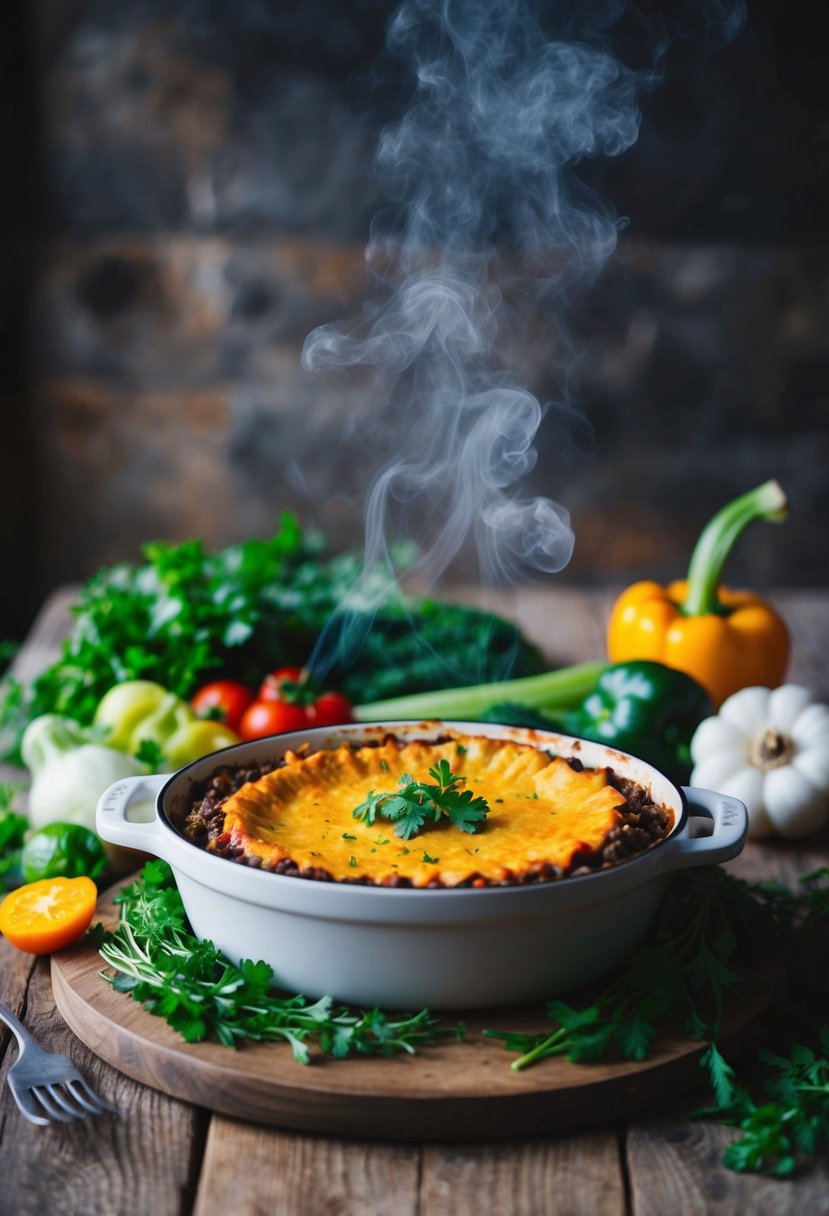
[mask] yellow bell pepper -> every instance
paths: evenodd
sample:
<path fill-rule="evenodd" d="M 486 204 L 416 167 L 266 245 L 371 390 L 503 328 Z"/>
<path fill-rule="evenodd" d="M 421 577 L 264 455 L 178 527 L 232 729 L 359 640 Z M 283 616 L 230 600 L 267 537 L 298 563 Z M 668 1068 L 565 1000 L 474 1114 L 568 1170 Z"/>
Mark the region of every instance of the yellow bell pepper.
<path fill-rule="evenodd" d="M 757 518 L 780 523 L 786 516 L 789 504 L 780 485 L 772 479 L 723 507 L 705 527 L 694 550 L 687 577 L 664 586 L 652 581 L 640 581 L 623 592 L 612 609 L 608 630 L 608 654 L 612 663 L 642 658 L 657 661 L 693 676 L 708 692 L 716 708 L 739 688 L 755 685 L 777 687 L 785 677 L 790 651 L 789 633 L 782 619 L 763 599 L 749 591 L 730 590 L 720 586 L 721 572 L 733 545 L 748 524 Z"/>

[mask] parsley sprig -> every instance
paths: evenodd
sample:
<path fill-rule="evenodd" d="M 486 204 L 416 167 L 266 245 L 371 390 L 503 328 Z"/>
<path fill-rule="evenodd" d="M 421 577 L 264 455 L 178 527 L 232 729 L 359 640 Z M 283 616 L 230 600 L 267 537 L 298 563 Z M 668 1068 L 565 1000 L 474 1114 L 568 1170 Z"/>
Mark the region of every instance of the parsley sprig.
<path fill-rule="evenodd" d="M 445 816 L 452 825 L 467 833 L 475 833 L 482 824 L 490 808 L 486 800 L 461 787 L 465 780 L 463 776 L 452 773 L 449 761 L 441 758 L 428 772 L 436 784 L 416 782 L 411 774 L 406 773 L 399 779 L 397 792 L 378 792 L 371 790 L 365 800 L 353 810 L 353 816 L 364 823 L 373 824 L 378 813 L 393 823 L 395 834 L 407 841 L 421 830 L 428 819 L 439 823 Z"/>
<path fill-rule="evenodd" d="M 706 1052 L 704 1060 L 717 1101 L 715 1106 L 694 1112 L 697 1118 L 714 1118 L 743 1132 L 724 1150 L 723 1163 L 737 1172 L 758 1172 L 781 1178 L 790 1177 L 804 1161 L 815 1157 L 829 1141 L 829 1026 L 822 1026 L 820 1034 L 821 1056 L 808 1044 L 794 1043 L 786 1056 L 765 1049 L 759 1053 L 760 1061 L 774 1071 L 762 1087 L 765 1096 L 758 1101 L 747 1088 L 739 1083 L 735 1072 L 712 1043 Z"/>
<path fill-rule="evenodd" d="M 192 933 L 169 866 L 161 860 L 147 862 L 138 879 L 119 893 L 120 921 L 114 933 L 95 928 L 101 957 L 118 974 L 101 973 L 116 990 L 130 994 L 152 1013 L 162 1017 L 189 1043 L 213 1037 L 229 1048 L 248 1040 L 265 1042 L 286 1041 L 298 1063 L 309 1063 L 311 1046 L 334 1058 L 370 1054 L 390 1056 L 401 1050 L 413 1055 L 418 1047 L 436 1042 L 437 1020 L 426 1011 L 394 1019 L 377 1009 L 357 1012 L 336 1004 L 329 995 L 312 1003 L 302 995 L 280 998 L 272 989 L 273 975 L 269 964 L 242 959 L 238 967 L 229 962 L 211 942 L 198 940 Z"/>
<path fill-rule="evenodd" d="M 644 945 L 627 960 L 623 970 L 603 989 L 590 992 L 581 1003 L 552 1000 L 546 1010 L 555 1027 L 551 1033 L 532 1035 L 492 1030 L 483 1032 L 520 1055 L 510 1067 L 521 1070 L 551 1056 L 564 1055 L 573 1062 L 588 1063 L 610 1054 L 640 1060 L 647 1057 L 659 1027 L 669 1018 L 678 1018 L 689 1037 L 710 1040 L 700 1060 L 716 1102 L 694 1116 L 715 1119 L 742 1132 L 725 1150 L 723 1164 L 734 1170 L 787 1178 L 829 1145 L 829 1024 L 819 1024 L 829 997 L 825 961 L 829 953 L 829 867 L 805 876 L 795 893 L 770 884 L 750 885 L 714 867 L 676 876 L 668 889 L 655 928 Z M 777 952 L 786 960 L 788 974 L 782 1038 L 778 1051 L 761 1050 L 758 1060 L 768 1073 L 757 1094 L 739 1080 L 717 1045 L 725 1000 L 739 998 L 742 972 Z"/>
<path fill-rule="evenodd" d="M 743 959 L 774 929 L 775 918 L 771 909 L 757 906 L 747 885 L 715 868 L 708 872 L 688 873 L 672 883 L 663 900 L 655 932 L 627 961 L 614 980 L 581 1006 L 558 999 L 548 1002 L 547 1012 L 556 1029 L 546 1035 L 526 1035 L 488 1030 L 488 1036 L 503 1039 L 506 1049 L 521 1053 L 510 1067 L 519 1071 L 549 1056 L 564 1055 L 573 1062 L 592 1062 L 614 1051 L 627 1059 L 645 1060 L 661 1023 L 670 1016 L 679 1016 L 684 1032 L 694 1038 L 714 1037 L 719 1029 L 725 997 L 737 988 L 740 978 L 731 964 L 740 945 Z M 744 929 L 748 920 L 752 926 L 751 935 Z"/>

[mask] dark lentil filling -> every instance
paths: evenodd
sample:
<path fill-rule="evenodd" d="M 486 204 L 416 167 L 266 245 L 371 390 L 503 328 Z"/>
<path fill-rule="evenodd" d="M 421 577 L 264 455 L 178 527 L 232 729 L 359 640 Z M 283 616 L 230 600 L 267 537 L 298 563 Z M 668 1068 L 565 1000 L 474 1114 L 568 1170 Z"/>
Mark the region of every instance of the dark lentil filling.
<path fill-rule="evenodd" d="M 619 776 L 611 769 L 608 773 L 609 783 L 623 795 L 625 802 L 620 810 L 621 822 L 609 832 L 600 850 L 577 855 L 568 871 L 546 863 L 530 867 L 497 883 L 484 879 L 485 886 L 527 885 L 580 875 L 614 866 L 646 850 L 664 838 L 672 826 L 671 814 L 651 800 L 646 790 L 629 780 Z M 171 815 L 172 824 L 196 846 L 228 859 L 256 868 L 262 864 L 259 857 L 245 854 L 243 849 L 224 839 L 224 801 L 248 782 L 254 782 L 283 765 L 284 759 L 251 767 L 223 766 L 217 769 L 207 781 L 196 787 L 194 800 L 177 815 Z M 292 859 L 281 859 L 273 868 L 273 873 L 325 882 L 335 881 L 324 867 L 308 867 L 301 869 Z M 391 887 L 412 887 L 409 879 L 392 875 L 383 885 Z M 472 873 L 458 887 L 482 887 L 481 875 Z M 353 885 L 380 885 L 365 877 L 348 881 Z M 577 757 L 567 761 L 578 772 L 585 767 Z M 437 878 L 422 889 L 443 887 L 443 883 Z"/>

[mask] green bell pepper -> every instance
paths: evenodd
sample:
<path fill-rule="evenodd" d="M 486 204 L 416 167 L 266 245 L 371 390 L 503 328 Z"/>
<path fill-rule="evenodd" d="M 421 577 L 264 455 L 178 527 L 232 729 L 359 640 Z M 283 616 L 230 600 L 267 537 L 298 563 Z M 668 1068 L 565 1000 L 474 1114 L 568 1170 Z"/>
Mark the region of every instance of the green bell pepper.
<path fill-rule="evenodd" d="M 537 729 L 555 730 L 606 744 L 639 757 L 653 765 L 678 784 L 687 783 L 691 772 L 690 742 L 697 725 L 713 712 L 711 701 L 704 689 L 690 676 L 655 661 L 635 660 L 606 666 L 597 679 L 594 688 L 576 708 L 554 717 L 514 701 L 496 704 L 479 716 L 482 720 Z"/>
<path fill-rule="evenodd" d="M 699 723 L 713 712 L 712 703 L 706 691 L 690 676 L 655 661 L 635 660 L 609 666 L 600 677 L 594 690 L 576 710 L 564 715 L 561 725 L 567 733 L 604 743 L 644 759 L 677 783 L 689 781 L 692 766 L 690 752 L 691 739 Z"/>

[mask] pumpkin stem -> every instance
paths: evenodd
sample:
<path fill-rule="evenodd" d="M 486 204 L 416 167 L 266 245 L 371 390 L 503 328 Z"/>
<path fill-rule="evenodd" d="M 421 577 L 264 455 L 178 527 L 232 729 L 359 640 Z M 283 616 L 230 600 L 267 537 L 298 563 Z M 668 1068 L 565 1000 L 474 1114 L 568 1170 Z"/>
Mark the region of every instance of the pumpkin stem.
<path fill-rule="evenodd" d="M 702 531 L 692 554 L 688 572 L 688 587 L 682 610 L 685 615 L 693 616 L 724 612 L 718 594 L 724 565 L 737 539 L 752 521 L 762 519 L 771 522 L 781 522 L 788 515 L 788 499 L 777 481 L 772 479 L 728 503 L 715 514 Z"/>
<path fill-rule="evenodd" d="M 749 759 L 753 766 L 764 771 L 769 771 L 789 764 L 794 754 L 795 749 L 791 738 L 780 731 L 768 727 L 762 734 L 755 739 L 751 747 Z"/>

